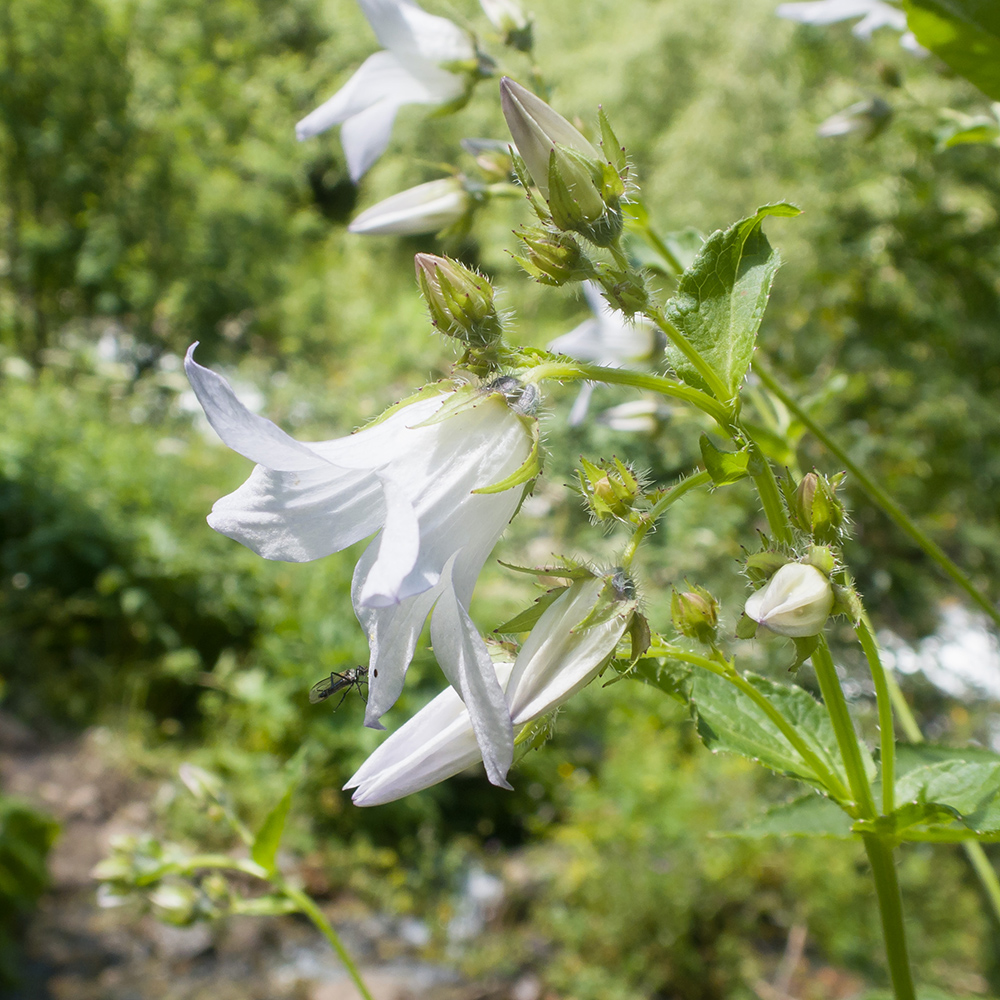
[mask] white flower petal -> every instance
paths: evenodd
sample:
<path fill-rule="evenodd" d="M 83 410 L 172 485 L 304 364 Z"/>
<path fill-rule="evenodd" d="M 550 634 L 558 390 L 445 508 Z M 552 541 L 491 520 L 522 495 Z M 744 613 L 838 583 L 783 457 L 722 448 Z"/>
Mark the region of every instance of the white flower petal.
<path fill-rule="evenodd" d="M 419 56 L 431 62 L 442 63 L 469 60 L 475 58 L 475 51 L 469 35 L 450 20 L 426 12 L 411 0 L 357 0 L 382 46 L 403 55 Z"/>
<path fill-rule="evenodd" d="M 622 602 L 622 614 L 583 628 L 578 627 L 588 616 L 600 599 L 606 583 L 603 577 L 576 583 L 549 606 L 536 624 L 518 655 L 507 691 L 513 725 L 521 726 L 545 714 L 591 681 L 609 655 L 613 653 L 628 624 L 634 604 Z"/>
<path fill-rule="evenodd" d="M 377 551 L 375 560 L 365 579 L 359 595 L 359 602 L 366 607 L 382 608 L 397 604 L 404 598 L 427 590 L 437 582 L 437 578 L 428 580 L 425 585 L 416 587 L 409 593 L 402 592 L 403 585 L 413 569 L 421 549 L 421 532 L 416 512 L 405 491 L 405 485 L 383 474 L 380 478 L 382 484 L 386 515 L 382 531 L 373 544 Z"/>
<path fill-rule="evenodd" d="M 369 235 L 386 234 L 416 234 L 437 232 L 461 219 L 469 209 L 470 198 L 457 178 L 449 177 L 422 184 L 387 198 L 358 215 L 348 227 L 350 232 Z"/>
<path fill-rule="evenodd" d="M 356 183 L 378 159 L 388 146 L 394 121 L 400 105 L 392 101 L 384 100 L 348 119 L 343 125 L 341 131 L 341 142 L 351 179 Z"/>
<path fill-rule="evenodd" d="M 451 561 L 442 575 L 444 585 L 431 617 L 431 637 L 436 657 L 451 685 L 458 691 L 466 705 L 489 779 L 494 785 L 510 789 L 506 776 L 513 760 L 513 732 L 510 715 L 503 691 L 497 680 L 489 653 L 466 609 L 457 599 L 451 581 Z"/>
<path fill-rule="evenodd" d="M 864 16 L 870 13 L 880 5 L 880 0 L 811 0 L 807 2 L 781 3 L 776 10 L 777 16 L 803 23 L 824 25 L 851 18 Z"/>
<path fill-rule="evenodd" d="M 381 482 L 371 473 L 325 466 L 294 472 L 276 472 L 257 465 L 247 481 L 235 491 L 216 502 L 207 521 L 213 529 L 241 543 L 267 559 L 295 562 L 311 561 L 341 550 L 376 532 L 386 517 Z"/>
<path fill-rule="evenodd" d="M 327 462 L 308 447 L 292 438 L 270 421 L 250 411 L 240 402 L 228 381 L 213 371 L 202 366 L 192 359 L 197 342 L 189 348 L 185 360 L 185 371 L 199 401 L 212 427 L 227 446 L 252 461 L 279 471 L 296 471 L 329 467 Z"/>
<path fill-rule="evenodd" d="M 857 37 L 869 39 L 875 30 L 882 27 L 889 27 L 899 31 L 905 30 L 907 22 L 905 11 L 885 3 L 879 3 L 860 21 L 853 26 L 852 33 Z"/>
<path fill-rule="evenodd" d="M 834 604 L 834 594 L 828 578 L 814 566 L 797 563 L 787 563 L 778 570 L 765 585 L 747 598 L 744 609 L 747 616 L 774 632 L 789 637 L 806 637 L 818 634 L 825 624 Z"/>
<path fill-rule="evenodd" d="M 591 399 L 596 383 L 588 381 L 583 383 L 570 411 L 567 420 L 568 427 L 576 427 L 583 423 L 589 409 Z"/>

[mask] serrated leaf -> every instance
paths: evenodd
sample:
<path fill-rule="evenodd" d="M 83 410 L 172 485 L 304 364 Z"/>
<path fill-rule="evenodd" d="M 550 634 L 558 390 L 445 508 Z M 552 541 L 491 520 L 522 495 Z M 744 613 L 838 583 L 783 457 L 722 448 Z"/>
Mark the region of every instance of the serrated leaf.
<path fill-rule="evenodd" d="M 541 596 L 529 607 L 494 629 L 494 633 L 511 634 L 528 631 L 535 625 L 544 612 L 569 587 L 557 587 L 547 592 Z"/>
<path fill-rule="evenodd" d="M 770 836 L 793 837 L 814 837 L 848 839 L 852 837 L 851 820 L 834 802 L 823 796 L 812 793 L 775 807 L 749 821 L 745 826 L 733 831 L 727 831 L 728 836 L 759 838 Z"/>
<path fill-rule="evenodd" d="M 953 69 L 995 100 L 1000 100 L 1000 5 L 994 0 L 905 0 L 909 28 L 921 44 L 933 52 Z"/>
<path fill-rule="evenodd" d="M 274 870 L 276 856 L 284 830 L 295 786 L 293 782 L 282 797 L 269 813 L 255 836 L 251 849 L 251 858 L 269 873 Z"/>
<path fill-rule="evenodd" d="M 661 658 L 645 658 L 636 662 L 623 676 L 644 682 L 659 689 L 669 696 L 685 704 L 689 704 L 693 670 L 691 666 L 678 661 Z"/>
<path fill-rule="evenodd" d="M 750 363 L 757 334 L 780 258 L 770 245 L 761 228 L 764 219 L 771 215 L 790 217 L 800 214 L 800 209 L 783 203 L 761 207 L 754 215 L 710 236 L 680 279 L 676 295 L 667 305 L 668 318 L 706 360 L 728 391 L 730 399 L 735 398 Z M 671 364 L 681 379 L 695 388 L 711 391 L 695 367 L 674 345 L 668 344 L 667 352 Z"/>
<path fill-rule="evenodd" d="M 733 484 L 747 477 L 750 458 L 749 451 L 728 452 L 723 451 L 716 447 L 706 435 L 702 434 L 700 441 L 701 452 L 706 469 L 711 476 L 716 487 Z"/>
<path fill-rule="evenodd" d="M 775 771 L 819 785 L 820 781 L 807 763 L 760 707 L 732 684 L 717 675 L 700 672 L 694 678 L 691 697 L 701 739 L 711 750 L 736 753 L 754 760 Z M 826 767 L 848 785 L 847 776 L 838 752 L 836 738 L 827 711 L 812 695 L 797 685 L 782 684 L 749 673 L 745 679 L 762 693 L 796 730 L 809 748 Z M 870 779 L 876 776 L 875 764 L 866 749 L 862 746 L 863 759 Z"/>

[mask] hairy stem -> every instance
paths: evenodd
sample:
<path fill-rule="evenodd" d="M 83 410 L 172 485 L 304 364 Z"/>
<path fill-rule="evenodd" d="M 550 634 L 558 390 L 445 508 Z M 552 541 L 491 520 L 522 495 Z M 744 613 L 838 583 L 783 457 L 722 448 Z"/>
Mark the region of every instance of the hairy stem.
<path fill-rule="evenodd" d="M 895 810 L 895 738 L 892 701 L 886 672 L 881 661 L 877 643 L 866 615 L 864 613 L 855 627 L 855 631 L 867 659 L 875 688 L 880 732 L 880 750 L 882 777 L 882 812 L 887 815 Z"/>
<path fill-rule="evenodd" d="M 902 904 L 892 848 L 878 836 L 866 834 L 863 838 L 875 882 L 886 950 L 893 989 L 896 1000 L 915 1000 L 915 993 L 910 964 L 903 920 Z"/>
<path fill-rule="evenodd" d="M 708 472 L 702 471 L 685 477 L 673 487 L 647 512 L 643 516 L 636 528 L 623 556 L 622 565 L 627 569 L 631 566 L 640 545 L 648 531 L 653 527 L 660 516 L 671 506 L 689 492 L 701 486 L 710 484 L 713 480 Z"/>

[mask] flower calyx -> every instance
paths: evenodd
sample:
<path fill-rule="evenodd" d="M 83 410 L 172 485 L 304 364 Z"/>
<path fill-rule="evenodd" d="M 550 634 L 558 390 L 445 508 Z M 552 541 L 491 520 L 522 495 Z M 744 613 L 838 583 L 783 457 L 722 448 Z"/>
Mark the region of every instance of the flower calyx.
<path fill-rule="evenodd" d="M 631 515 L 638 503 L 644 499 L 644 492 L 639 478 L 631 468 L 616 457 L 609 461 L 603 460 L 597 465 L 581 457 L 581 467 L 577 472 L 581 492 L 592 518 L 595 524 L 612 520 L 628 523 Z"/>
<path fill-rule="evenodd" d="M 578 232 L 597 246 L 608 247 L 617 243 L 623 228 L 621 199 L 625 192 L 624 182 L 618 168 L 610 162 L 567 120 L 534 94 L 505 76 L 501 82 L 501 102 L 503 112 L 524 167 L 548 206 L 548 214 L 534 201 L 536 212 L 546 221 L 546 215 L 559 230 Z M 615 147 L 612 154 L 619 160 L 620 147 Z"/>
<path fill-rule="evenodd" d="M 415 255 L 415 267 L 418 284 L 426 301 L 432 324 L 442 333 L 460 340 L 471 348 L 480 349 L 495 346 L 502 336 L 502 328 L 494 303 L 494 290 L 486 278 L 450 258 L 421 253 Z"/>
<path fill-rule="evenodd" d="M 516 232 L 524 247 L 524 256 L 513 257 L 528 274 L 538 282 L 549 285 L 560 286 L 573 281 L 582 281 L 593 277 L 596 272 L 593 264 L 584 252 L 573 235 L 546 227 L 524 227 Z"/>

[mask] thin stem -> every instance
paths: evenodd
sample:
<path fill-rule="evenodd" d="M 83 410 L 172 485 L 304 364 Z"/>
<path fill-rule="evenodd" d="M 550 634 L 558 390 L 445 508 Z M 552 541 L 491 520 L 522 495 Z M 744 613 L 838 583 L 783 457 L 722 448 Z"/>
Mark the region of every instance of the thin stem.
<path fill-rule="evenodd" d="M 850 793 L 841 780 L 832 772 L 803 739 L 797 730 L 765 696 L 744 678 L 729 664 L 723 665 L 713 659 L 675 647 L 662 646 L 649 648 L 645 655 L 652 657 L 662 656 L 690 663 L 729 681 L 756 704 L 778 728 L 783 735 L 814 773 L 817 779 L 834 797 L 849 802 Z"/>
<path fill-rule="evenodd" d="M 815 421 L 806 412 L 755 358 L 754 370 L 765 386 L 785 404 L 788 408 L 810 431 L 844 466 L 873 501 L 880 506 L 889 518 L 917 544 L 996 624 L 1000 627 L 1000 612 L 976 586 L 967 575 L 910 517 L 896 501 L 858 465 L 836 441 Z"/>
<path fill-rule="evenodd" d="M 644 312 L 663 332 L 674 345 L 695 368 L 715 397 L 721 402 L 729 402 L 733 395 L 718 375 L 700 353 L 667 317 L 661 306 L 650 303 Z"/>
<path fill-rule="evenodd" d="M 750 450 L 750 472 L 756 486 L 761 503 L 771 531 L 777 541 L 786 544 L 792 544 L 793 537 L 788 518 L 771 464 L 763 454 L 759 446 L 744 426 L 738 425 L 740 431 L 746 440 Z"/>
<path fill-rule="evenodd" d="M 726 408 L 706 393 L 680 384 L 674 380 L 659 376 L 623 369 L 610 368 L 599 365 L 567 361 L 563 362 L 545 362 L 524 371 L 519 377 L 525 382 L 537 383 L 545 379 L 553 379 L 561 381 L 585 380 L 624 385 L 655 392 L 685 401 L 702 410 L 724 427 L 728 426 L 730 417 Z"/>
<path fill-rule="evenodd" d="M 659 518 L 670 506 L 694 489 L 712 482 L 711 476 L 706 470 L 690 475 L 679 482 L 666 493 L 649 511 L 645 513 L 637 526 L 622 558 L 623 568 L 629 568 L 643 539 Z"/>
<path fill-rule="evenodd" d="M 835 732 L 853 798 L 863 818 L 875 818 L 876 812 L 871 786 L 865 770 L 858 739 L 831 655 L 824 637 L 820 635 L 811 657 L 822 695 Z"/>
<path fill-rule="evenodd" d="M 364 1000 L 374 1000 L 363 980 L 357 967 L 333 927 L 313 900 L 304 892 L 282 881 L 278 883 L 279 890 L 288 898 L 306 915 L 327 940 L 338 956 Z"/>
<path fill-rule="evenodd" d="M 894 792 L 895 784 L 895 737 L 892 701 L 886 672 L 880 658 L 878 646 L 866 615 L 863 614 L 859 622 L 855 627 L 855 631 L 867 659 L 875 688 L 880 732 L 880 750 L 882 774 L 882 812 L 887 815 L 893 812 L 895 808 Z"/>
<path fill-rule="evenodd" d="M 915 992 L 910 965 L 903 918 L 902 904 L 892 848 L 876 835 L 865 835 L 863 839 L 875 882 L 890 974 L 896 1000 L 915 1000 Z"/>
<path fill-rule="evenodd" d="M 291 885 L 278 872 L 269 872 L 252 860 L 232 858 L 226 855 L 194 855 L 173 867 L 177 873 L 190 873 L 204 869 L 238 871 L 269 883 L 311 921 L 327 940 L 336 953 L 364 1000 L 374 1000 L 351 956 L 344 946 L 335 930 L 315 903 L 305 892 Z"/>

